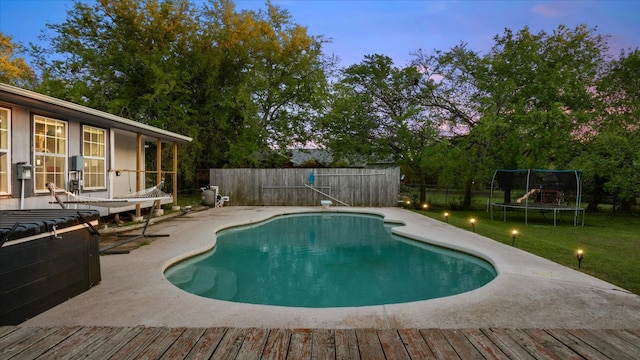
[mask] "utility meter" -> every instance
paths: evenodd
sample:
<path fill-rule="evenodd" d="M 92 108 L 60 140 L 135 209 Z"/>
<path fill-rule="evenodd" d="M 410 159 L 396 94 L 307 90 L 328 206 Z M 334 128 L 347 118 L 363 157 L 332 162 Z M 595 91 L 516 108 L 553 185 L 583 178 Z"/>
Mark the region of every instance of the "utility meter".
<path fill-rule="evenodd" d="M 20 180 L 31 180 L 32 178 L 32 166 L 31 164 L 23 163 L 18 163 L 16 164 L 17 168 L 17 179 Z"/>

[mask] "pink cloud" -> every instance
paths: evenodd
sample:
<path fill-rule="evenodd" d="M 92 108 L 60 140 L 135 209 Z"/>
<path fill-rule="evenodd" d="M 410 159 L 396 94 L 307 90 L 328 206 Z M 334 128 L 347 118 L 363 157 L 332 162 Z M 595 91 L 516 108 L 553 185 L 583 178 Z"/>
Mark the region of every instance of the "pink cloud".
<path fill-rule="evenodd" d="M 532 7 L 531 11 L 544 17 L 558 17 L 562 15 L 562 12 L 560 8 L 555 6 L 545 5 L 537 5 L 533 7 Z"/>

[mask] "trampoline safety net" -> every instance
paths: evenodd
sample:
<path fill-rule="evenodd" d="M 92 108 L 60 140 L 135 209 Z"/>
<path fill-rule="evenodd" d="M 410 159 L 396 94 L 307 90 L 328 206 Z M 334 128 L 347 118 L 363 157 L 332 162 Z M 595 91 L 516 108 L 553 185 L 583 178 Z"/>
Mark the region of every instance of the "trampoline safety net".
<path fill-rule="evenodd" d="M 504 170 L 496 170 L 492 179 L 490 200 L 492 216 L 494 206 L 504 208 L 506 221 L 506 209 L 525 209 L 525 214 L 527 209 L 545 210 L 554 211 L 554 226 L 556 223 L 557 213 L 561 211 L 575 211 L 574 224 L 576 226 L 578 213 L 582 211 L 584 223 L 584 211 L 581 207 L 581 178 L 582 172 L 578 170 L 560 170 L 526 169 Z M 527 215 L 525 215 L 525 223 L 527 220 Z"/>

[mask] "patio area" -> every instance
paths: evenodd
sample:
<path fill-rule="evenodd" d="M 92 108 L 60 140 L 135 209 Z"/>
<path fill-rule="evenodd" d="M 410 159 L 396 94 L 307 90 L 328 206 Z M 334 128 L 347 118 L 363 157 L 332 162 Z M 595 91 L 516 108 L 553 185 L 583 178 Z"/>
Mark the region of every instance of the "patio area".
<path fill-rule="evenodd" d="M 518 329 L 640 329 L 640 297 L 616 286 L 506 245 L 399 208 L 333 208 L 328 211 L 349 211 L 381 214 L 387 221 L 400 222 L 406 225 L 393 228 L 397 234 L 467 252 L 490 261 L 498 271 L 498 277 L 482 288 L 458 295 L 438 299 L 399 304 L 346 308 L 315 309 L 254 305 L 208 299 L 187 293 L 172 285 L 163 275 L 163 270 L 176 261 L 212 248 L 215 242 L 215 232 L 226 227 L 258 222 L 285 213 L 323 211 L 320 207 L 221 207 L 187 214 L 151 226 L 147 233 L 170 234 L 126 254 L 101 256 L 102 282 L 91 289 L 23 323 L 17 327 L 141 327 L 197 328 L 358 329 L 462 329 L 466 328 L 479 329 L 501 328 Z"/>

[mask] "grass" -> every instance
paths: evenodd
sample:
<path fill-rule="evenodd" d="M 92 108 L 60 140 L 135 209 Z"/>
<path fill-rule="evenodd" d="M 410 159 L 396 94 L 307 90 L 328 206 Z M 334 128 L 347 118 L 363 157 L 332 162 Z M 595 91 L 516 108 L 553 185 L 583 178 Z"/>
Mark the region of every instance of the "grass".
<path fill-rule="evenodd" d="M 483 210 L 479 211 L 449 211 L 449 223 L 462 229 L 473 230 L 470 221 L 472 217 L 476 219 L 475 229 L 477 233 L 500 242 L 512 245 L 512 232 L 515 228 L 519 233 L 515 241 L 515 247 L 601 279 L 640 295 L 640 218 L 630 215 L 606 214 L 586 214 L 584 227 L 580 226 L 581 220 L 577 227 L 573 227 L 573 213 L 563 213 L 558 215 L 558 225 L 553 227 L 553 214 L 529 213 L 528 225 L 524 224 L 524 212 L 507 212 L 507 222 L 502 221 L 502 211 L 493 215 L 495 220 L 491 220 L 489 212 Z M 444 211 L 437 210 L 417 211 L 417 213 L 445 222 Z M 578 270 L 577 252 L 580 248 L 585 254 Z"/>

